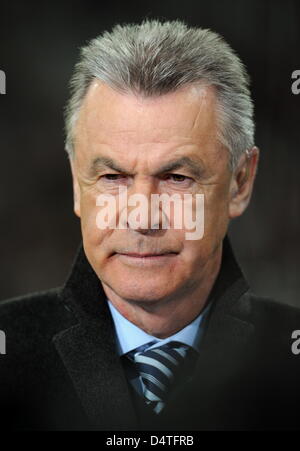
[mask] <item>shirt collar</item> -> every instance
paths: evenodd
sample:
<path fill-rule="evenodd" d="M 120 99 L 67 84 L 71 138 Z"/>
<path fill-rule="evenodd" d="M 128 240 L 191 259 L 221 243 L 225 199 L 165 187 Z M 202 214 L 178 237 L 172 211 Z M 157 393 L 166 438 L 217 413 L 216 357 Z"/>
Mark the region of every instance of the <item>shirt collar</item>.
<path fill-rule="evenodd" d="M 152 347 L 160 346 L 171 341 L 177 341 L 192 347 L 199 352 L 200 341 L 203 331 L 204 319 L 209 309 L 209 305 L 188 325 L 176 333 L 164 339 L 160 339 L 147 333 L 126 319 L 113 305 L 109 299 L 107 299 L 110 310 L 116 331 L 118 352 L 120 356 L 125 354 L 150 342 L 152 343 Z"/>

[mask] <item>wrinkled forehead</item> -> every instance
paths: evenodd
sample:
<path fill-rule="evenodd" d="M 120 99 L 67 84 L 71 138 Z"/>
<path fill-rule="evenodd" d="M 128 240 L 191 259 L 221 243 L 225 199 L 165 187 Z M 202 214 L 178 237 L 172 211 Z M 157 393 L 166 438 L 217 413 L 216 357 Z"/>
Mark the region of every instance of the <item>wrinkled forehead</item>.
<path fill-rule="evenodd" d="M 151 97 L 145 97 L 131 93 L 122 93 L 118 92 L 99 80 L 94 80 L 91 84 L 86 95 L 81 108 L 76 126 L 75 139 L 75 146 L 84 145 L 87 140 L 94 145 L 98 142 L 130 141 L 134 143 L 171 141 L 178 138 L 183 140 L 215 137 L 217 120 L 216 115 L 216 97 L 213 86 L 190 85 L 173 92 L 159 96 Z"/>

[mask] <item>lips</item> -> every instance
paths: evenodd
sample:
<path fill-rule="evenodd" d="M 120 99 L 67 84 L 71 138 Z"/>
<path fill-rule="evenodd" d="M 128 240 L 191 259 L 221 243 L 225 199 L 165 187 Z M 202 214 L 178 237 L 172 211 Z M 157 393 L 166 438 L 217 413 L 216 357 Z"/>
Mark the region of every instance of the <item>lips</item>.
<path fill-rule="evenodd" d="M 135 253 L 118 253 L 121 255 L 126 255 L 131 257 L 142 258 L 151 257 L 155 257 L 172 254 L 177 254 L 174 252 L 170 252 L 166 251 L 168 252 L 156 253 L 145 253 L 141 254 Z"/>
<path fill-rule="evenodd" d="M 115 252 L 112 257 L 113 261 L 115 259 L 119 262 L 126 267 L 138 268 L 144 270 L 154 270 L 155 267 L 158 270 L 162 270 L 167 267 L 170 268 L 169 264 L 173 264 L 174 260 L 177 258 L 178 252 L 168 251 L 159 253 L 157 252 L 138 253 L 125 251 L 127 252 Z"/>

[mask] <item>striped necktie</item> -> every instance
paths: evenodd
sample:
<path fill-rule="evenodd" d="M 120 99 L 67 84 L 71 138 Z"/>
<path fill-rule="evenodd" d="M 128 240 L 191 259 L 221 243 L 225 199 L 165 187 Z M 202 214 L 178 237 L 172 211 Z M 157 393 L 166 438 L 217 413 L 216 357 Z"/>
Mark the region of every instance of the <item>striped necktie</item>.
<path fill-rule="evenodd" d="M 143 392 L 146 403 L 151 405 L 155 413 L 159 413 L 164 407 L 170 391 L 180 372 L 180 370 L 183 366 L 184 360 L 193 349 L 187 345 L 177 342 L 169 342 L 167 344 L 141 352 L 136 352 L 133 358 L 140 375 L 140 379 L 143 387 Z"/>

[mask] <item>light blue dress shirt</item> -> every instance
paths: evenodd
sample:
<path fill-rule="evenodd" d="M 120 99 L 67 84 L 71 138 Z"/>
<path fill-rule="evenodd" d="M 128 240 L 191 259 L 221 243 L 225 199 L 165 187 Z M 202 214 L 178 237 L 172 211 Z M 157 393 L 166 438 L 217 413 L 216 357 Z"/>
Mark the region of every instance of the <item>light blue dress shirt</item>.
<path fill-rule="evenodd" d="M 209 305 L 188 325 L 173 335 L 163 339 L 160 339 L 147 333 L 126 319 L 113 305 L 109 299 L 107 299 L 112 316 L 115 328 L 117 340 L 117 353 L 121 356 L 130 352 L 138 348 L 144 348 L 139 350 L 151 349 L 165 344 L 171 341 L 176 341 L 190 346 L 199 353 L 201 338 L 203 334 L 205 322 L 210 305 Z M 131 383 L 138 393 L 142 394 L 142 382 L 137 378 L 130 380 Z M 146 346 L 149 342 L 150 346 Z"/>

